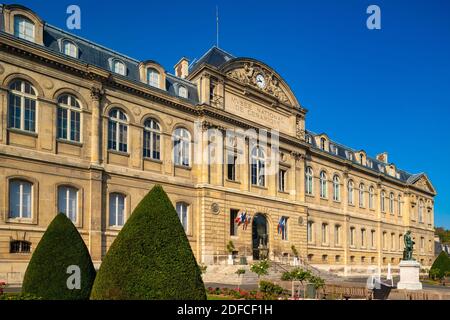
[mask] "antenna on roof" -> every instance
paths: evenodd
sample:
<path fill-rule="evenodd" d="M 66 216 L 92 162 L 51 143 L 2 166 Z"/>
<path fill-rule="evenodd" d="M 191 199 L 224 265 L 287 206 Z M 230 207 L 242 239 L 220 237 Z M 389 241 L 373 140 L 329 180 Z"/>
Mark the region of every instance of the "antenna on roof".
<path fill-rule="evenodd" d="M 216 45 L 218 49 L 219 47 L 219 14 L 218 5 L 216 5 Z"/>

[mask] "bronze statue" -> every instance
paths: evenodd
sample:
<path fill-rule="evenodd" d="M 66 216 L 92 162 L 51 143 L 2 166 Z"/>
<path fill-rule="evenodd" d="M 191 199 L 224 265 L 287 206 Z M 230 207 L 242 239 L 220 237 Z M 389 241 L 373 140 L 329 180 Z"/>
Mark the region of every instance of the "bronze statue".
<path fill-rule="evenodd" d="M 403 252 L 403 260 L 414 260 L 412 256 L 413 251 L 413 247 L 415 243 L 412 239 L 411 236 L 411 231 L 408 230 L 404 236 L 404 240 L 405 248 Z"/>

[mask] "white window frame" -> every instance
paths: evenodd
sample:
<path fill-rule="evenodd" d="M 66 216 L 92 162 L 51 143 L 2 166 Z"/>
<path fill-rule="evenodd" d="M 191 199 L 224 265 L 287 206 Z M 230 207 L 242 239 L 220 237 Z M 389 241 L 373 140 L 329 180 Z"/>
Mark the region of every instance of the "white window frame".
<path fill-rule="evenodd" d="M 78 215 L 79 194 L 79 190 L 75 187 L 68 185 L 63 185 L 59 186 L 57 191 L 58 197 L 58 212 L 56 213 L 62 213 L 66 215 L 73 223 L 77 223 L 79 214 Z M 74 218 L 73 220 L 70 214 L 70 195 L 71 191 L 75 191 L 75 207 Z M 60 193 L 61 191 L 65 191 L 65 198 L 66 200 L 64 206 L 64 211 L 60 211 L 61 201 L 60 197 Z"/>
<path fill-rule="evenodd" d="M 58 139 L 80 143 L 82 138 L 81 139 L 82 133 L 82 119 L 81 104 L 77 98 L 71 94 L 66 94 L 66 93 L 59 96 L 57 106 L 58 110 L 57 111 L 57 135 Z M 67 118 L 65 119 L 66 125 L 66 138 L 60 136 L 59 123 L 60 125 L 59 114 L 59 109 L 64 109 L 67 113 Z M 72 139 L 71 137 L 72 123 L 72 119 L 73 113 L 79 114 L 79 139 Z M 67 104 L 62 103 L 61 101 L 64 96 L 67 96 Z M 75 108 L 72 104 L 74 99 L 75 103 Z"/>
<path fill-rule="evenodd" d="M 305 182 L 305 190 L 306 194 L 311 195 L 315 194 L 314 193 L 314 173 L 312 168 L 311 167 L 307 167 L 306 169 L 305 176 L 306 177 Z"/>
<path fill-rule="evenodd" d="M 333 200 L 338 202 L 338 200 L 339 202 L 341 197 L 340 192 L 340 179 L 338 175 L 334 175 L 333 178 Z"/>
<path fill-rule="evenodd" d="M 123 110 L 119 108 L 114 108 L 109 111 L 108 120 L 108 140 L 107 144 L 108 150 L 113 151 L 119 152 L 128 153 L 128 136 L 129 138 L 128 129 L 129 123 L 127 114 Z M 125 143 L 121 142 L 125 145 L 125 151 L 120 149 L 120 135 L 125 136 L 125 130 L 126 132 Z M 112 124 L 115 128 L 115 136 L 113 137 L 110 136 L 110 127 Z M 111 141 L 115 142 L 115 147 L 109 145 L 110 140 Z M 114 111 L 117 111 L 116 115 L 112 115 Z M 125 119 L 121 119 L 121 116 L 124 116 Z"/>
<path fill-rule="evenodd" d="M 114 73 L 124 76 L 126 76 L 126 70 L 127 70 L 126 66 L 124 62 L 118 59 L 114 59 L 112 62 L 112 68 Z"/>
<path fill-rule="evenodd" d="M 365 185 L 362 183 L 360 183 L 359 188 L 359 206 L 360 208 L 364 208 L 365 206 L 365 199 L 364 195 L 365 191 Z"/>
<path fill-rule="evenodd" d="M 188 91 L 186 87 L 181 85 L 178 88 L 178 96 L 184 98 L 188 99 Z"/>
<path fill-rule="evenodd" d="M 321 171 L 320 174 L 320 197 L 324 199 L 326 199 L 328 195 L 327 192 L 327 176 L 325 172 L 326 171 Z"/>
<path fill-rule="evenodd" d="M 261 187 L 265 187 L 266 183 L 266 177 L 265 173 L 266 163 L 266 159 L 264 150 L 260 146 L 256 146 L 252 149 L 251 156 L 251 168 L 250 166 L 251 183 L 252 185 Z M 256 176 L 254 176 L 253 167 L 254 165 L 256 169 L 255 175 L 256 173 Z M 256 183 L 254 183 L 254 178 L 256 179 Z"/>
<path fill-rule="evenodd" d="M 188 130 L 182 127 L 174 129 L 173 136 L 173 160 L 175 165 L 180 166 L 186 167 L 190 167 L 191 159 L 191 136 Z"/>
<path fill-rule="evenodd" d="M 110 227 L 122 227 L 125 223 L 126 219 L 126 215 L 127 197 L 125 194 L 118 192 L 112 192 L 108 194 L 110 195 L 109 196 L 108 211 L 109 209 L 108 223 Z M 121 224 L 119 222 L 119 201 L 122 197 L 123 199 L 123 205 L 122 220 L 123 220 Z M 111 206 L 113 200 L 115 203 L 115 212 L 111 212 Z M 114 219 L 114 224 L 111 224 L 111 215 L 113 215 Z"/>
<path fill-rule="evenodd" d="M 147 68 L 147 83 L 151 86 L 153 87 L 160 88 L 160 79 L 161 75 L 160 75 L 159 71 L 154 68 Z"/>
<path fill-rule="evenodd" d="M 66 39 L 62 41 L 62 53 L 73 58 L 78 58 L 78 48 L 76 44 L 72 41 Z"/>
<path fill-rule="evenodd" d="M 348 196 L 348 204 L 350 205 L 354 205 L 354 182 L 351 180 L 349 180 L 348 183 L 348 190 L 347 188 Z"/>
<path fill-rule="evenodd" d="M 189 212 L 190 206 L 188 203 L 181 201 L 176 203 L 176 210 L 181 224 L 186 233 L 190 232 L 189 231 Z M 185 218 L 185 223 L 183 223 L 183 214 Z M 183 210 L 184 207 L 184 212 Z"/>
<path fill-rule="evenodd" d="M 161 156 L 162 152 L 161 147 L 161 129 L 160 125 L 158 121 L 152 118 L 145 119 L 144 125 L 143 150 L 143 155 L 145 159 L 161 160 Z M 154 156 L 155 149 L 155 143 L 157 148 L 159 151 L 159 156 L 157 157 Z M 145 150 L 149 150 L 151 156 L 145 155 Z"/>
<path fill-rule="evenodd" d="M 22 15 L 15 15 L 14 18 L 14 35 L 19 38 L 22 39 L 33 42 L 35 42 L 36 32 L 35 33 L 36 29 L 34 22 L 32 21 L 28 18 Z"/>
<path fill-rule="evenodd" d="M 9 193 L 8 197 L 9 201 L 8 218 L 11 219 L 32 219 L 33 215 L 33 207 L 34 197 L 33 193 L 34 189 L 34 184 L 26 180 L 21 179 L 13 179 L 9 180 Z M 12 196 L 13 187 L 11 186 L 17 182 L 19 189 L 19 216 L 12 216 L 12 210 L 13 204 L 11 200 Z M 27 211 L 25 207 L 25 200 L 24 195 L 25 197 L 24 188 L 25 184 L 29 185 L 30 189 L 29 196 L 30 197 L 29 202 L 29 215 L 25 215 L 25 211 Z"/>
<path fill-rule="evenodd" d="M 369 209 L 374 209 L 374 199 L 375 195 L 374 188 L 375 187 L 371 186 L 369 188 Z"/>
<path fill-rule="evenodd" d="M 28 132 L 37 133 L 38 123 L 38 115 L 37 96 L 35 87 L 28 81 L 21 79 L 16 79 L 9 85 L 8 108 L 8 127 L 19 130 Z M 34 102 L 34 130 L 25 129 L 25 112 L 26 100 L 27 98 L 30 102 Z M 18 129 L 15 125 L 15 121 L 11 125 L 11 105 L 12 103 L 11 98 L 14 96 L 20 98 L 20 126 Z M 20 83 L 20 92 L 11 87 L 18 82 Z M 25 87 L 27 83 L 30 87 L 33 93 L 25 93 Z"/>

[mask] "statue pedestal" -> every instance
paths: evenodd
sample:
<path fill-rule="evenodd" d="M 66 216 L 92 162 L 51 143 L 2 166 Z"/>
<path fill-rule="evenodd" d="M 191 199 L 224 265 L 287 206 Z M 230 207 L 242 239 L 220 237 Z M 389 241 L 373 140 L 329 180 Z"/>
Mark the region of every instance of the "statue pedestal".
<path fill-rule="evenodd" d="M 397 284 L 397 289 L 416 290 L 422 290 L 422 284 L 419 280 L 420 267 L 420 263 L 414 260 L 402 260 L 399 265 L 400 271 L 400 280 Z"/>

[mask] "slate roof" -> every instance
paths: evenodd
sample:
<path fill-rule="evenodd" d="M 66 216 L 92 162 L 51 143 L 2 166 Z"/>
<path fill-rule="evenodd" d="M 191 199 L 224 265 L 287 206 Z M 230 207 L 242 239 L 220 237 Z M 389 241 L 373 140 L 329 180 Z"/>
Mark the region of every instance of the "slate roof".
<path fill-rule="evenodd" d="M 78 47 L 79 55 L 78 59 L 69 57 L 64 54 L 65 59 L 72 59 L 80 61 L 111 71 L 110 62 L 115 59 L 121 60 L 126 66 L 127 72 L 125 76 L 128 80 L 141 83 L 139 73 L 139 65 L 140 61 L 119 53 L 83 38 L 69 33 L 51 25 L 44 23 L 44 28 L 43 37 L 44 47 L 56 54 L 63 55 L 61 51 L 62 40 L 66 39 L 72 41 Z M 236 57 L 220 48 L 213 46 L 199 59 L 193 62 L 189 68 L 191 73 L 204 64 L 217 68 Z M 188 91 L 188 97 L 186 100 L 194 104 L 198 104 L 199 100 L 196 84 L 166 72 L 166 89 L 168 93 L 181 99 L 185 99 L 178 96 L 178 87 L 182 85 L 186 87 Z M 325 151 L 334 156 L 348 160 L 348 154 L 352 152 L 353 156 L 352 162 L 358 164 L 355 154 L 357 151 L 331 140 L 330 143 L 338 149 L 336 154 L 330 151 Z M 408 184 L 413 184 L 424 174 L 411 174 L 405 171 L 397 169 L 398 177 L 390 177 L 401 181 Z M 385 168 L 388 164 L 381 162 L 376 159 L 367 157 L 374 164 L 371 166 L 366 166 L 369 170 L 386 175 L 388 175 Z M 0 4 L 0 32 L 4 32 L 3 5 Z M 313 148 L 321 149 L 317 146 L 314 137 L 318 135 L 308 130 L 307 134 L 313 138 L 311 144 Z M 18 41 L 26 41 L 24 40 L 18 39 Z"/>
<path fill-rule="evenodd" d="M 365 165 L 364 167 L 369 170 L 373 171 L 379 174 L 383 174 L 391 178 L 402 181 L 402 182 L 410 185 L 415 183 L 418 179 L 424 175 L 424 173 L 414 174 L 409 173 L 403 170 L 396 168 L 396 172 L 399 176 L 392 176 L 388 174 L 386 168 L 390 165 L 380 161 L 374 158 L 367 156 L 367 160 L 371 162 L 372 166 Z M 331 140 L 329 140 L 329 144 L 338 150 L 336 155 L 332 150 L 326 151 L 322 150 L 316 143 L 315 137 L 323 135 L 306 130 L 306 135 L 311 136 L 311 144 L 312 148 L 317 149 L 339 158 L 349 160 L 347 156 L 349 153 L 353 154 L 351 162 L 361 166 L 361 165 L 357 160 L 356 155 L 362 150 L 356 150 Z"/>

